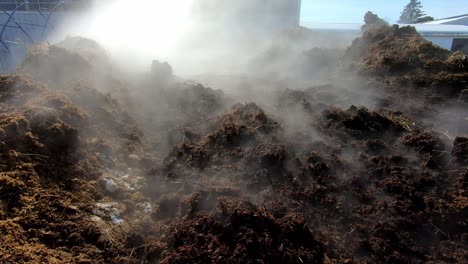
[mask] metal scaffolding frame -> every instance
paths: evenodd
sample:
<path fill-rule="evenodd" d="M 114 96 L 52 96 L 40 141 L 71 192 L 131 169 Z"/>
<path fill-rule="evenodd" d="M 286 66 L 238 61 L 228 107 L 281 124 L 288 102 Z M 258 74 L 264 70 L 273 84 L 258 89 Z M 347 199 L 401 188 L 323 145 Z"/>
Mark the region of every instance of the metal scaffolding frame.
<path fill-rule="evenodd" d="M 46 0 L 48 1 L 42 0 L 0 0 L 0 9 L 9 10 L 14 10 L 20 6 L 26 11 L 37 10 L 43 11 L 45 10 L 49 10 L 54 7 L 60 2 L 62 1 L 58 0 Z"/>
<path fill-rule="evenodd" d="M 32 9 L 26 7 L 32 3 L 28 1 L 19 1 L 16 0 L 7 2 L 16 4 L 10 10 L 0 9 L 0 16 L 5 16 L 7 20 L 3 20 L 0 24 L 0 68 L 3 70 L 9 67 L 8 62 L 10 57 L 16 55 L 11 53 L 15 46 L 20 46 L 26 50 L 31 44 L 39 43 L 45 41 L 47 31 L 55 28 L 51 21 L 52 15 L 65 5 L 65 0 L 47 2 L 55 4 L 46 9 L 41 8 L 40 1 L 37 0 L 37 8 Z M 21 21 L 15 16 L 21 12 L 35 13 L 43 18 L 43 23 L 32 23 L 24 21 Z M 9 29 L 18 30 L 18 35 L 23 37 L 19 39 L 9 39 L 6 33 Z M 34 35 L 27 31 L 34 27 L 40 28 L 40 34 L 36 34 Z M 0 1 L 0 4 L 5 3 L 5 1 Z"/>
<path fill-rule="evenodd" d="M 0 9 L 0 14 L 4 14 L 8 17 L 5 23 L 0 24 L 0 42 L 2 46 L 9 50 L 7 43 L 16 43 L 12 40 L 8 40 L 3 37 L 7 28 L 15 28 L 21 31 L 31 43 L 39 42 L 44 40 L 45 33 L 47 28 L 53 28 L 53 26 L 50 22 L 51 17 L 56 10 L 64 5 L 65 1 L 61 1 L 53 2 L 56 4 L 49 10 L 47 10 L 47 14 L 39 9 L 34 10 L 29 12 L 37 12 L 40 16 L 44 18 L 44 24 L 36 24 L 19 21 L 15 20 L 15 15 L 18 11 L 22 11 L 25 6 L 29 4 L 29 2 L 25 1 L 19 4 L 16 3 L 19 2 L 15 0 L 16 8 L 13 10 L 8 11 L 6 10 Z M 35 26 L 42 28 L 41 39 L 33 39 L 24 28 L 22 25 Z"/>

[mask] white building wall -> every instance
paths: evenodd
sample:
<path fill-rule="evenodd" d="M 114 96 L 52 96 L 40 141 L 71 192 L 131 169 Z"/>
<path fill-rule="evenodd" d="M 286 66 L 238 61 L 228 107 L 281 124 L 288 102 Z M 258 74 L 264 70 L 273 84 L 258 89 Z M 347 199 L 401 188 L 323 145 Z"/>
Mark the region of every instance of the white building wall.
<path fill-rule="evenodd" d="M 453 38 L 449 37 L 445 37 L 429 36 L 425 36 L 423 35 L 424 38 L 441 47 L 446 49 L 451 50 L 453 41 Z"/>

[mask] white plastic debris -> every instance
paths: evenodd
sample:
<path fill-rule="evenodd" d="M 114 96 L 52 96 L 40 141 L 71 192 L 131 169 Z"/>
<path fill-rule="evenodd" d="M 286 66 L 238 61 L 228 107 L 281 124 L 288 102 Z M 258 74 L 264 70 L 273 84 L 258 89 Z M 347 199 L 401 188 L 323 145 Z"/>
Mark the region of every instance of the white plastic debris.
<path fill-rule="evenodd" d="M 124 182 L 124 186 L 128 189 L 126 190 L 133 191 L 136 189 L 129 184 L 130 183 Z"/>
<path fill-rule="evenodd" d="M 128 157 L 129 159 L 135 161 L 139 161 L 140 159 L 140 157 L 138 155 L 134 154 L 130 154 Z"/>
<path fill-rule="evenodd" d="M 93 211 L 93 212 L 97 217 L 101 217 L 102 218 L 106 217 L 110 218 L 113 223 L 116 224 L 121 224 L 125 221 L 120 218 L 120 212 L 118 208 L 116 207 L 116 203 L 96 203 L 96 207 Z"/>
<path fill-rule="evenodd" d="M 144 205 L 145 205 L 144 210 L 145 213 L 151 214 L 153 211 L 151 204 L 147 202 L 145 202 Z"/>
<path fill-rule="evenodd" d="M 117 224 L 121 224 L 125 221 L 121 219 L 120 219 L 118 215 L 111 215 L 111 220 L 113 223 L 119 225 Z"/>
<path fill-rule="evenodd" d="M 90 217 L 90 220 L 94 222 L 102 222 L 103 221 L 101 217 L 94 215 Z"/>
<path fill-rule="evenodd" d="M 138 208 L 142 209 L 145 213 L 150 214 L 154 211 L 153 210 L 152 205 L 148 202 L 144 202 L 142 203 L 138 203 L 137 206 Z"/>
<path fill-rule="evenodd" d="M 117 190 L 118 187 L 114 180 L 110 179 L 105 179 L 105 187 L 108 192 L 113 193 Z"/>

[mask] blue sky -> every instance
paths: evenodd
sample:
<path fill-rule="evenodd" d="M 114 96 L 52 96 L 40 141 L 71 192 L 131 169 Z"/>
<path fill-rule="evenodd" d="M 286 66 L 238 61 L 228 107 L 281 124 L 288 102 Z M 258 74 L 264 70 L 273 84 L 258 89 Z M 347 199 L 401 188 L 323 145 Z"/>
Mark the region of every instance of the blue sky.
<path fill-rule="evenodd" d="M 343 23 L 358 23 L 363 21 L 364 14 L 368 11 L 372 11 L 391 23 L 395 23 L 398 19 L 401 12 L 409 0 L 302 0 L 301 20 L 305 22 Z M 425 13 L 434 17 L 437 19 L 464 14 L 468 14 L 468 0 L 421 0 Z"/>

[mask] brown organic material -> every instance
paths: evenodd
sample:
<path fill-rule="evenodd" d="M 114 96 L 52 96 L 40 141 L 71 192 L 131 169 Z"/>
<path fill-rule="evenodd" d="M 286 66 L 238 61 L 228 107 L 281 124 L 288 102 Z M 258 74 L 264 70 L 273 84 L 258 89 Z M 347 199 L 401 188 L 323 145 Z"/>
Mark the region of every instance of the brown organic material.
<path fill-rule="evenodd" d="M 266 90 L 245 99 L 230 98 L 230 94 L 196 84 L 177 82 L 177 77 L 165 70 L 147 74 L 136 81 L 126 81 L 102 67 L 107 57 L 95 43 L 78 38 L 62 43 L 63 47 L 49 46 L 35 50 L 23 64 L 18 74 L 0 76 L 0 243 L 0 263 L 11 263 L 314 263 L 468 263 L 467 135 L 462 122 L 456 129 L 446 130 L 431 121 L 431 113 L 441 110 L 441 116 L 457 116 L 456 110 L 466 110 L 461 94 L 466 77 L 465 58 L 438 48 L 425 41 L 411 28 L 388 27 L 369 14 L 366 18 L 380 25 L 366 25 L 363 38 L 355 42 L 342 62 L 343 66 L 351 61 L 361 75 L 358 81 L 310 86 L 302 90 L 292 89 Z M 378 90 L 378 101 L 366 104 L 361 92 L 373 93 Z M 321 52 L 317 49 L 309 52 L 310 59 Z M 270 80 L 259 84 L 267 86 L 276 81 Z M 366 89 L 357 89 L 361 80 Z"/>

